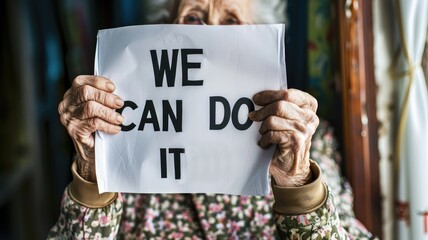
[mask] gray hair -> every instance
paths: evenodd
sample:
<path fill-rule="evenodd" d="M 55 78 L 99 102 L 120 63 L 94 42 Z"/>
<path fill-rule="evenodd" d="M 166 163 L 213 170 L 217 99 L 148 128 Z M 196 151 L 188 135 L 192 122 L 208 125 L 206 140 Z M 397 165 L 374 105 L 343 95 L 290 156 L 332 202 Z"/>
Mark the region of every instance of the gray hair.
<path fill-rule="evenodd" d="M 286 10 L 287 0 L 253 0 L 254 18 L 254 24 L 279 23 L 283 23 L 287 24 Z M 145 15 L 144 23 L 171 23 L 174 21 L 178 5 L 180 0 L 155 0 L 150 1 L 144 1 L 144 17 Z"/>
<path fill-rule="evenodd" d="M 176 10 L 179 2 L 179 0 L 153 0 L 149 1 L 144 1 L 143 4 L 144 19 L 144 23 L 154 24 L 155 23 L 172 23 L 174 20 L 176 14 L 175 13 Z"/>
<path fill-rule="evenodd" d="M 277 23 L 282 23 L 287 24 L 286 8 L 287 4 L 287 0 L 253 0 L 254 18 L 254 23 L 258 24 Z"/>

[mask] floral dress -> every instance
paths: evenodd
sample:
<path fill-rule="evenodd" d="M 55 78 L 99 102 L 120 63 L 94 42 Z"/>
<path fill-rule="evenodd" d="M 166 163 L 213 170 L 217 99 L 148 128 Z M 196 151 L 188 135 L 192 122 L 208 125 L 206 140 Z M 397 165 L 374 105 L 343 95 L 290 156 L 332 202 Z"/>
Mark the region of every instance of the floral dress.
<path fill-rule="evenodd" d="M 105 206 L 97 208 L 86 207 L 73 200 L 67 188 L 63 196 L 60 217 L 49 233 L 48 239 L 372 239 L 373 237 L 355 217 L 352 208 L 353 195 L 349 184 L 341 177 L 338 165 L 339 157 L 335 149 L 335 144 L 332 131 L 325 122 L 322 122 L 312 140 L 311 157 L 317 163 L 322 173 L 321 178 L 326 187 L 326 197 L 320 206 L 309 212 L 298 214 L 290 214 L 275 210 L 273 206 L 275 200 L 273 194 L 266 196 L 246 196 L 215 194 L 119 194 L 112 202 Z"/>

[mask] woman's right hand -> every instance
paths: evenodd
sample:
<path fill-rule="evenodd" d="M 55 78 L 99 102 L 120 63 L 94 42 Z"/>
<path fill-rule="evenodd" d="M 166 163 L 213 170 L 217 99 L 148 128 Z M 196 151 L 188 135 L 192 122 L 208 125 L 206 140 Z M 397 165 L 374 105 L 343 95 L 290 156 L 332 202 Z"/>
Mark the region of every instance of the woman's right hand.
<path fill-rule="evenodd" d="M 85 179 L 92 182 L 96 182 L 95 165 L 95 153 L 94 149 L 95 143 L 95 131 L 99 130 L 109 134 L 115 134 L 119 133 L 121 129 L 120 125 L 124 119 L 115 109 L 121 108 L 124 103 L 120 97 L 112 93 L 116 89 L 112 81 L 106 78 L 98 76 L 82 75 L 76 77 L 73 81 L 71 88 L 65 93 L 63 99 L 58 106 L 61 122 L 66 128 L 73 141 L 77 153 L 76 160 L 78 174 Z"/>

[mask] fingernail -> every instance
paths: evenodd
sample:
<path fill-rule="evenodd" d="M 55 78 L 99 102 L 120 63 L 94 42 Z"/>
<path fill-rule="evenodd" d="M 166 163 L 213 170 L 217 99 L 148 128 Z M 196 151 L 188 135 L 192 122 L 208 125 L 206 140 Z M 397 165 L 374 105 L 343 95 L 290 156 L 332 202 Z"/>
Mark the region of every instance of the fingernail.
<path fill-rule="evenodd" d="M 257 94 L 253 95 L 253 101 L 255 101 L 260 97 L 260 93 L 255 93 Z"/>
<path fill-rule="evenodd" d="M 124 121 L 124 117 L 122 115 L 118 114 L 116 118 L 118 122 L 122 123 Z"/>
<path fill-rule="evenodd" d="M 121 126 L 115 126 L 115 130 L 118 132 L 120 132 L 122 130 Z"/>
<path fill-rule="evenodd" d="M 107 84 L 106 82 L 106 85 L 107 89 L 111 91 L 115 90 L 115 87 L 113 83 L 108 82 Z"/>
<path fill-rule="evenodd" d="M 122 99 L 118 98 L 115 99 L 115 104 L 119 107 L 121 107 L 124 103 L 124 101 Z"/>

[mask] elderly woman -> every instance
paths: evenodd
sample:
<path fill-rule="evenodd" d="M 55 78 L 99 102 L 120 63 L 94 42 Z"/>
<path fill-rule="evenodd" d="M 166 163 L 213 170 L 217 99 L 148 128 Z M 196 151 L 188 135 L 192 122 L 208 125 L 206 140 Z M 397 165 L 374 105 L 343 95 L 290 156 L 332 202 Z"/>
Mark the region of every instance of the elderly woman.
<path fill-rule="evenodd" d="M 256 94 L 252 100 L 263 108 L 248 115 L 252 120 L 261 122 L 259 146 L 265 148 L 273 144 L 277 146 L 270 165 L 270 173 L 272 177 L 273 196 L 261 197 L 248 197 L 231 195 L 181 194 L 126 194 L 110 193 L 98 194 L 94 158 L 94 132 L 98 130 L 113 134 L 120 132 L 120 125 L 125 119 L 114 110 L 123 106 L 123 100 L 113 93 L 115 86 L 111 80 L 98 76 L 77 76 L 59 106 L 60 119 L 73 140 L 77 153 L 72 169 L 74 179 L 65 191 L 59 220 L 51 230 L 48 238 L 151 238 L 222 239 L 226 238 L 239 239 L 274 239 L 279 236 L 284 239 L 333 238 L 337 239 L 358 238 L 372 238 L 369 232 L 353 217 L 351 204 L 352 198 L 348 186 L 342 182 L 334 156 L 330 131 L 322 124 L 321 129 L 314 133 L 320 122 L 316 114 L 317 101 L 307 93 L 294 89 L 274 91 L 266 91 Z M 250 0 L 184 0 L 179 3 L 176 24 L 249 24 L 253 22 L 253 7 Z"/>

